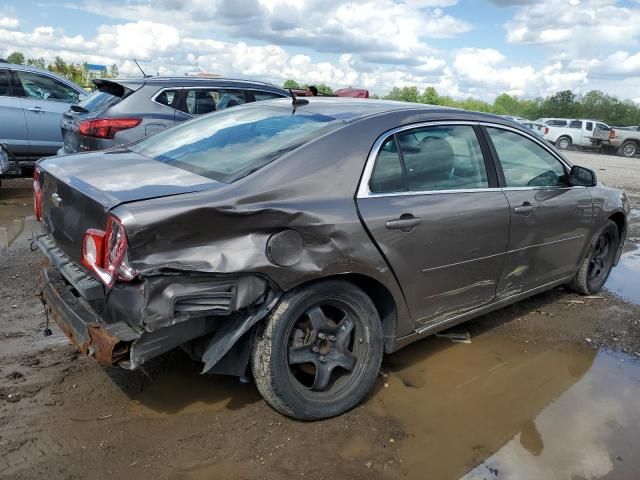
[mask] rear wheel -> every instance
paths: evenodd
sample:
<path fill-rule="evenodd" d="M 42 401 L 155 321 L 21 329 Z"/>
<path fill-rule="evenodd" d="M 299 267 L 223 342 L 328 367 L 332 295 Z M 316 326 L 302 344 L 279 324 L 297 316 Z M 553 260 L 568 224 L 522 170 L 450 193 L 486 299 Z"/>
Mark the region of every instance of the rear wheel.
<path fill-rule="evenodd" d="M 617 225 L 612 220 L 607 220 L 604 226 L 594 239 L 590 248 L 571 285 L 572 288 L 579 293 L 587 295 L 594 294 L 600 291 L 604 285 L 612 269 L 619 243 L 619 233 Z"/>
<path fill-rule="evenodd" d="M 304 420 L 314 420 L 338 415 L 352 408 L 360 402 L 373 386 L 381 363 L 383 351 L 383 336 L 379 316 L 370 298 L 361 290 L 348 282 L 340 281 L 327 281 L 303 287 L 286 294 L 264 324 L 257 330 L 252 351 L 252 370 L 258 389 L 267 402 L 274 408 L 285 415 Z"/>
<path fill-rule="evenodd" d="M 568 149 L 571 147 L 572 143 L 571 139 L 569 137 L 563 136 L 564 137 L 560 137 L 556 142 L 556 145 L 558 149 L 564 150 Z"/>
<path fill-rule="evenodd" d="M 628 158 L 633 157 L 638 154 L 639 150 L 638 144 L 636 142 L 632 141 L 626 141 L 621 147 L 620 151 L 623 156 Z"/>

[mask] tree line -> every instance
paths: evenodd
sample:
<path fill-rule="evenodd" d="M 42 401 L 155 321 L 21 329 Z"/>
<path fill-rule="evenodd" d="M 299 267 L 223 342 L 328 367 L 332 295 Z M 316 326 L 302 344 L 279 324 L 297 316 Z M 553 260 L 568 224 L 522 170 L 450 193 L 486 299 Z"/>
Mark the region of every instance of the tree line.
<path fill-rule="evenodd" d="M 80 63 L 66 62 L 61 56 L 56 56 L 53 62 L 46 62 L 44 58 L 26 58 L 22 52 L 14 51 L 6 59 L 9 63 L 32 66 L 42 69 L 45 69 L 60 75 L 76 83 L 84 88 L 93 88 L 91 81 L 96 78 L 115 78 L 119 74 L 117 65 L 114 64 L 99 71 L 90 70 L 87 62 Z"/>
<path fill-rule="evenodd" d="M 640 106 L 631 100 L 623 100 L 598 90 L 593 90 L 581 95 L 576 95 L 570 89 L 558 92 L 545 98 L 541 97 L 532 99 L 522 98 L 505 93 L 498 95 L 492 103 L 470 97 L 459 101 L 447 95 L 440 95 L 434 87 L 427 87 L 422 93 L 415 85 L 405 87 L 395 87 L 386 95 L 382 98 L 389 100 L 403 101 L 443 106 L 503 115 L 518 116 L 532 120 L 548 117 L 573 118 L 586 118 L 600 120 L 612 126 L 619 126 L 640 125 Z M 306 88 L 307 84 L 300 84 L 293 80 L 286 80 L 282 88 Z M 316 85 L 320 93 L 327 95 L 333 94 L 332 88 L 324 84 Z M 370 98 L 381 98 L 374 94 Z"/>
<path fill-rule="evenodd" d="M 598 90 L 593 90 L 581 95 L 576 95 L 570 90 L 560 91 L 545 98 L 541 97 L 532 99 L 522 98 L 504 93 L 498 95 L 492 103 L 470 97 L 462 100 L 457 100 L 447 95 L 440 95 L 434 87 L 428 87 L 422 92 L 415 86 L 395 87 L 382 98 L 386 99 L 452 107 L 501 115 L 519 116 L 532 120 L 545 117 L 580 118 L 587 118 L 600 120 L 612 126 L 640 125 L 640 106 L 631 100 L 623 100 Z M 86 88 L 94 87 L 91 82 L 94 78 L 113 78 L 118 76 L 118 67 L 114 64 L 97 72 L 89 69 L 87 62 L 81 63 L 67 62 L 58 55 L 53 62 L 46 62 L 44 58 L 26 58 L 22 52 L 14 51 L 6 58 L 9 63 L 33 66 L 51 71 L 63 76 Z M 288 79 L 283 84 L 284 89 L 306 89 L 308 85 Z M 333 95 L 333 88 L 322 83 L 316 85 L 320 94 Z M 379 98 L 376 94 L 371 98 Z"/>
<path fill-rule="evenodd" d="M 385 99 L 405 101 L 459 108 L 502 115 L 519 116 L 532 120 L 548 117 L 573 118 L 586 118 L 600 120 L 612 126 L 640 125 L 640 106 L 631 100 L 623 100 L 598 90 L 593 90 L 581 95 L 576 95 L 570 90 L 566 90 L 555 93 L 545 98 L 541 97 L 531 99 L 521 98 L 505 93 L 498 95 L 492 103 L 472 98 L 456 100 L 449 96 L 440 96 L 434 87 L 427 87 L 421 94 L 416 86 L 410 86 L 401 88 L 395 87 L 384 97 Z"/>

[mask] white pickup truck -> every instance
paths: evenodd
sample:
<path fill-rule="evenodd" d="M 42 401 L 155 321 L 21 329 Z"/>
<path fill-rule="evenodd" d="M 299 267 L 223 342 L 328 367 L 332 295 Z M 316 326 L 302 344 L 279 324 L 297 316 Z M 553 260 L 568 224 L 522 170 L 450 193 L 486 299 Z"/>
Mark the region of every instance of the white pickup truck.
<path fill-rule="evenodd" d="M 612 146 L 617 149 L 619 153 L 623 156 L 630 158 L 640 153 L 640 126 L 635 126 L 633 127 L 616 127 L 611 141 Z"/>
<path fill-rule="evenodd" d="M 611 146 L 610 141 L 613 131 L 608 125 L 598 121 L 586 119 L 552 119 L 547 118 L 536 120 L 549 126 L 548 131 L 544 134 L 544 138 L 554 144 L 560 149 L 568 149 L 574 146 L 590 148 L 607 148 Z"/>

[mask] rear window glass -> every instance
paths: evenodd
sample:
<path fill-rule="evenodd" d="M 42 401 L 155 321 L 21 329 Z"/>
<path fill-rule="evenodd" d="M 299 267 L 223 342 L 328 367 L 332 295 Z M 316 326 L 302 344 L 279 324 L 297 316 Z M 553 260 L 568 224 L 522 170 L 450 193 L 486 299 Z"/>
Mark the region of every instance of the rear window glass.
<path fill-rule="evenodd" d="M 294 113 L 289 109 L 262 106 L 258 107 L 231 109 L 205 116 L 182 124 L 130 146 L 131 150 L 154 159 L 218 181 L 229 183 L 247 175 L 289 152 L 327 132 L 345 123 L 332 117 L 298 111 Z"/>
<path fill-rule="evenodd" d="M 103 110 L 117 103 L 121 98 L 110 93 L 104 91 L 96 90 L 78 104 L 81 107 L 90 112 L 94 111 Z"/>

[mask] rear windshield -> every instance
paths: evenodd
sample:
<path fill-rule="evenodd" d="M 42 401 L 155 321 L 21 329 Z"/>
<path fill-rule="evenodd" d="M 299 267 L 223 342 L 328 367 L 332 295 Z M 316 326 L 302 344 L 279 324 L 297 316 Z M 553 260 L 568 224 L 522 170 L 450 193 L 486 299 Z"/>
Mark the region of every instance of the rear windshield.
<path fill-rule="evenodd" d="M 291 109 L 262 106 L 237 107 L 214 113 L 184 123 L 128 147 L 133 151 L 154 159 L 218 181 L 229 183 L 247 175 L 315 138 L 342 125 L 343 121 L 328 116 L 298 111 L 294 113 Z"/>
<path fill-rule="evenodd" d="M 105 91 L 97 90 L 91 94 L 79 103 L 78 105 L 86 110 L 86 111 L 91 112 L 105 109 L 117 103 L 122 98 Z"/>

